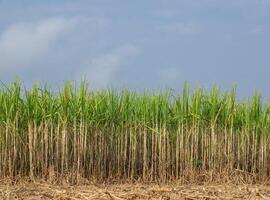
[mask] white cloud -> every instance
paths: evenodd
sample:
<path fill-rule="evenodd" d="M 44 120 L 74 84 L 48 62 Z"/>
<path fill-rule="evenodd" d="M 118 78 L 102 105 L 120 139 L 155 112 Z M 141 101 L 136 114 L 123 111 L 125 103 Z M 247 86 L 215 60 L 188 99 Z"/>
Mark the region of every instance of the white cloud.
<path fill-rule="evenodd" d="M 164 17 L 168 18 L 175 17 L 178 13 L 179 15 L 179 10 L 177 13 L 173 10 L 167 9 L 160 9 L 153 11 L 153 14 L 156 16 L 160 17 Z"/>
<path fill-rule="evenodd" d="M 199 26 L 192 23 L 171 23 L 173 24 L 169 24 L 163 25 L 158 27 L 158 29 L 169 33 L 185 35 L 194 35 L 202 32 L 202 27 Z"/>
<path fill-rule="evenodd" d="M 17 23 L 12 25 L 0 34 L 0 69 L 10 69 L 26 67 L 26 66 L 39 59 L 43 55 L 48 52 L 51 45 L 64 33 L 75 27 L 75 26 L 80 18 L 75 17 L 70 19 L 59 17 L 55 17 L 53 18 L 49 18 L 35 22 Z"/>
<path fill-rule="evenodd" d="M 256 36 L 260 36 L 264 35 L 269 34 L 269 29 L 265 28 L 267 27 L 262 26 L 258 26 L 252 29 L 247 33 L 250 35 Z"/>
<path fill-rule="evenodd" d="M 165 68 L 158 70 L 160 71 L 157 71 L 158 78 L 161 84 L 173 84 L 177 81 L 179 81 L 181 77 L 179 71 L 180 70 L 174 67 L 167 67 L 169 68 Z"/>
<path fill-rule="evenodd" d="M 134 45 L 128 44 L 120 47 L 116 49 L 111 52 L 97 57 L 85 62 L 84 66 L 86 68 L 82 75 L 90 81 L 90 85 L 95 88 L 100 88 L 108 86 L 114 79 L 117 72 L 121 67 L 127 60 L 130 57 L 135 56 L 138 52 L 138 50 Z"/>

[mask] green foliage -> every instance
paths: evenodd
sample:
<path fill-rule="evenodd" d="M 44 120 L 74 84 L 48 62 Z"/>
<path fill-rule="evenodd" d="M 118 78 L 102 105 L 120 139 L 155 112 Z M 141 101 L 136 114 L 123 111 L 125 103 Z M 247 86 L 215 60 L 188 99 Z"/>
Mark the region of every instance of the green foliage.
<path fill-rule="evenodd" d="M 22 86 L 21 82 L 17 81 L 7 85 L 2 84 L 0 91 L 0 123 L 12 122 L 17 120 L 21 123 L 32 121 L 38 124 L 45 120 L 67 122 L 71 123 L 75 120 L 82 120 L 90 124 L 114 124 L 114 125 L 126 123 L 131 124 L 133 123 L 151 125 L 159 123 L 169 126 L 176 125 L 180 123 L 193 124 L 196 122 L 206 126 L 210 125 L 213 126 L 217 125 L 235 129 L 241 129 L 245 127 L 257 127 L 265 132 L 269 131 L 270 115 L 270 106 L 262 104 L 262 96 L 256 92 L 250 100 L 236 102 L 236 91 L 234 87 L 230 92 L 220 93 L 219 89 L 215 87 L 208 92 L 199 87 L 191 90 L 187 84 L 184 85 L 182 94 L 176 95 L 169 91 L 163 91 L 156 93 L 146 91 L 143 93 L 139 93 L 125 89 L 118 91 L 112 89 L 95 91 L 90 91 L 86 81 L 82 81 L 77 88 L 73 82 L 66 82 L 63 88 L 56 93 L 53 92 L 45 86 L 39 86 L 35 83 L 32 89 L 26 89 L 22 92 Z"/>

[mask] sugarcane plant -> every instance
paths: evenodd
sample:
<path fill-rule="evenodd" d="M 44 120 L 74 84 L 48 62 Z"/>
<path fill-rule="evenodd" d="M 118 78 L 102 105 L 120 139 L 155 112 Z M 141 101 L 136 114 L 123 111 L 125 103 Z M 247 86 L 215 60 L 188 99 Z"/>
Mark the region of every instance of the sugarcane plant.
<path fill-rule="evenodd" d="M 0 90 L 0 177 L 24 177 L 50 179 L 53 173 L 56 178 L 66 177 L 75 182 L 81 178 L 97 180 L 127 179 L 132 180 L 159 181 L 184 180 L 206 173 L 211 173 L 214 177 L 223 174 L 234 176 L 237 171 L 242 176 L 243 180 L 268 180 L 270 169 L 270 142 L 269 138 L 270 126 L 270 103 L 265 102 L 260 94 L 256 93 L 249 99 L 240 101 L 236 99 L 236 89 L 221 92 L 217 86 L 208 91 L 200 87 L 191 90 L 187 83 L 183 87 L 183 91 L 179 93 L 170 90 L 155 92 L 141 92 L 131 91 L 127 89 L 119 90 L 112 89 L 90 90 L 86 81 L 82 81 L 78 86 L 73 82 L 67 82 L 58 91 L 52 90 L 45 85 L 34 84 L 31 89 L 26 89 L 19 80 L 8 84 L 1 83 Z"/>

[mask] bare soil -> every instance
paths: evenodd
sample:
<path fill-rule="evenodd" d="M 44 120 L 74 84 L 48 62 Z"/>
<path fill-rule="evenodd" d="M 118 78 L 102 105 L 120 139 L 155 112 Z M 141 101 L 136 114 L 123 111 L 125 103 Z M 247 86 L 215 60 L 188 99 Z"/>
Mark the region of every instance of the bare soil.
<path fill-rule="evenodd" d="M 13 184 L 2 182 L 0 182 L 0 199 L 3 200 L 78 200 L 98 199 L 103 200 L 121 200 L 128 199 L 132 200 L 143 199 L 157 199 L 161 200 L 186 199 L 190 200 L 197 199 L 266 199 L 270 199 L 270 186 L 264 185 L 236 185 L 232 184 L 210 185 L 162 185 L 140 184 L 93 184 L 70 186 L 72 185 L 63 185 L 59 186 L 55 184 L 49 184 L 40 182 L 32 183 L 21 183 Z"/>

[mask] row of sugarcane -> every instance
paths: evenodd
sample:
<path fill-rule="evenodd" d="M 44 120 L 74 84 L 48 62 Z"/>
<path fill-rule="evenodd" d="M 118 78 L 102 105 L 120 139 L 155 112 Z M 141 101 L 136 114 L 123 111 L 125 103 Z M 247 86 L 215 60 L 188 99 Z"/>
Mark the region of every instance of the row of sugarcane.
<path fill-rule="evenodd" d="M 255 181 L 268 179 L 270 171 L 270 104 L 263 102 L 262 98 L 257 92 L 251 99 L 236 101 L 236 93 L 234 88 L 229 92 L 220 92 L 216 86 L 210 91 L 206 91 L 199 87 L 191 91 L 187 85 L 183 85 L 183 91 L 178 95 L 170 91 L 152 92 L 139 92 L 124 90 L 119 91 L 111 89 L 91 91 L 85 81 L 77 86 L 71 82 L 65 83 L 64 87 L 58 91 L 53 91 L 44 86 L 33 85 L 32 89 L 25 89 L 20 82 L 16 81 L 8 85 L 2 84 L 0 91 L 0 177 L 24 177 L 48 179 L 68 177 L 73 183 L 82 178 L 90 180 L 134 180 L 157 181 L 188 180 L 192 177 L 196 179 L 207 173 L 212 173 L 214 179 L 222 174 L 226 176 L 235 176 L 236 172 L 245 180 Z"/>

